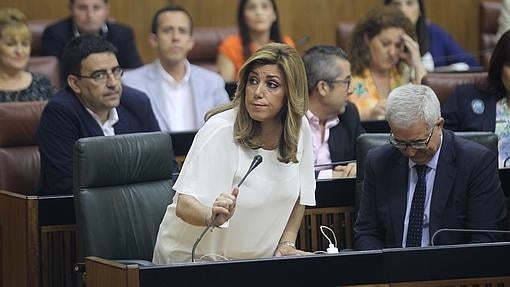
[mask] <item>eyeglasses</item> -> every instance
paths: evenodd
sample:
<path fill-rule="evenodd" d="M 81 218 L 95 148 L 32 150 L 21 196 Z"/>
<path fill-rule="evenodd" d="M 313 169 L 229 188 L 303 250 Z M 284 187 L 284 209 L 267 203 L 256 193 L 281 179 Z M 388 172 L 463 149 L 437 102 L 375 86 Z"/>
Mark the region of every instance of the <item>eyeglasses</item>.
<path fill-rule="evenodd" d="M 93 72 L 90 76 L 80 75 L 74 75 L 79 78 L 83 78 L 90 79 L 94 80 L 97 83 L 104 83 L 107 81 L 109 74 L 113 75 L 114 78 L 118 80 L 122 77 L 124 70 L 119 66 L 117 67 L 112 68 L 110 73 L 106 70 L 98 70 Z"/>
<path fill-rule="evenodd" d="M 351 77 L 349 77 L 343 80 L 335 80 L 325 81 L 330 84 L 330 85 L 334 83 L 340 83 L 344 84 L 345 90 L 347 93 L 349 90 L 349 89 L 351 82 Z"/>
<path fill-rule="evenodd" d="M 428 136 L 426 140 L 422 140 L 411 142 L 406 142 L 395 139 L 393 133 L 390 133 L 389 140 L 390 144 L 395 147 L 401 149 L 405 150 L 409 147 L 416 150 L 421 150 L 427 148 L 433 134 L 433 132 L 436 126 L 434 126 L 430 131 Z"/>

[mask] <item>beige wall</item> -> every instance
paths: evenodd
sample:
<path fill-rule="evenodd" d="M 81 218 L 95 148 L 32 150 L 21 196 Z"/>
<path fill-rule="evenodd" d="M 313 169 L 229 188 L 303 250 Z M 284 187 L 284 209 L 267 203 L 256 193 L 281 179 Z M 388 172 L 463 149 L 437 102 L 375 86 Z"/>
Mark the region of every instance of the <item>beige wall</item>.
<path fill-rule="evenodd" d="M 356 21 L 370 9 L 382 5 L 383 0 L 277 0 L 283 33 L 289 35 L 296 41 L 306 36 L 310 37 L 309 42 L 297 48 L 301 51 L 315 44 L 335 44 L 335 26 L 338 21 Z M 147 44 L 147 34 L 150 29 L 150 23 L 153 13 L 158 9 L 166 4 L 174 3 L 182 5 L 194 16 L 195 26 L 213 26 L 236 25 L 236 11 L 238 1 L 231 0 L 110 0 L 110 15 L 117 21 L 131 25 L 135 31 L 138 47 L 144 61 L 148 62 L 156 56 Z M 453 36 L 466 50 L 474 52 L 478 51 L 478 4 L 480 0 L 426 0 L 428 19 L 449 31 Z M 19 8 L 31 19 L 54 19 L 65 17 L 68 13 L 68 1 L 57 1 L 63 3 L 59 7 L 54 0 L 0 0 L 0 8 L 9 6 Z"/>

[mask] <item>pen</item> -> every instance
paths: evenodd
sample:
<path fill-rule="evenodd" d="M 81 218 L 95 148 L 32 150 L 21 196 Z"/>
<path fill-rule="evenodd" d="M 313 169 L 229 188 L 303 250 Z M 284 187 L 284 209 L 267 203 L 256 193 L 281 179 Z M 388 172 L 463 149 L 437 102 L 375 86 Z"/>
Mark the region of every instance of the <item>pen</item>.
<path fill-rule="evenodd" d="M 343 161 L 335 162 L 324 164 L 319 164 L 313 166 L 315 167 L 325 167 L 329 166 L 344 165 L 351 163 L 355 163 L 357 161 L 355 160 L 351 160 L 347 161 Z"/>

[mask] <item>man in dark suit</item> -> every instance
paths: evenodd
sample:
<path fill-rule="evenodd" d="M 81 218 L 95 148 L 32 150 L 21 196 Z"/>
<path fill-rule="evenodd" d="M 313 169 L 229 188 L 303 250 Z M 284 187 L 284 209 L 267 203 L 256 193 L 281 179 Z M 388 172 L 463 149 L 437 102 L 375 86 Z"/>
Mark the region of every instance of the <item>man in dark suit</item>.
<path fill-rule="evenodd" d="M 42 114 L 37 133 L 37 137 L 41 158 L 41 183 L 40 194 L 72 194 L 72 163 L 73 145 L 81 137 L 105 136 L 130 133 L 160 131 L 159 127 L 148 98 L 145 94 L 137 90 L 121 85 L 121 78 L 123 71 L 119 64 L 115 55 L 117 49 L 104 38 L 92 35 L 85 35 L 73 39 L 66 47 L 62 59 L 63 72 L 67 80 L 67 86 L 57 93 L 46 106 Z"/>
<path fill-rule="evenodd" d="M 117 57 L 122 68 L 127 68 L 132 69 L 143 65 L 137 50 L 132 29 L 127 26 L 115 23 L 108 22 L 109 10 L 108 0 L 70 0 L 69 6 L 71 16 L 55 23 L 47 27 L 43 33 L 42 38 L 42 55 L 55 56 L 60 59 L 62 55 L 65 45 L 72 39 L 82 34 L 94 34 L 104 37 L 119 49 Z"/>
<path fill-rule="evenodd" d="M 453 132 L 443 129 L 444 121 L 440 113 L 440 105 L 436 95 L 429 87 L 409 84 L 395 89 L 388 96 L 386 118 L 391 129 L 389 144 L 372 149 L 367 156 L 364 180 L 359 212 L 354 228 L 356 249 L 376 249 L 398 247 L 410 247 L 429 246 L 434 233 L 443 228 L 480 229 L 501 229 L 506 215 L 503 193 L 498 175 L 497 155 L 483 146 L 456 136 Z M 486 242 L 499 239 L 494 234 L 470 232 L 466 233 L 445 232 L 439 234 L 434 241 L 435 245 Z"/>
<path fill-rule="evenodd" d="M 352 93 L 350 89 L 351 69 L 346 53 L 340 48 L 333 46 L 320 45 L 311 48 L 304 53 L 303 58 L 307 75 L 309 95 L 309 109 L 306 114 L 312 131 L 312 137 L 315 165 L 326 165 L 334 162 L 354 160 L 356 156 L 356 139 L 364 131 L 361 125 L 358 111 L 354 104 L 347 101 L 348 96 Z M 320 171 L 319 177 L 351 177 L 356 176 L 356 162 L 345 165 L 340 165 Z"/>

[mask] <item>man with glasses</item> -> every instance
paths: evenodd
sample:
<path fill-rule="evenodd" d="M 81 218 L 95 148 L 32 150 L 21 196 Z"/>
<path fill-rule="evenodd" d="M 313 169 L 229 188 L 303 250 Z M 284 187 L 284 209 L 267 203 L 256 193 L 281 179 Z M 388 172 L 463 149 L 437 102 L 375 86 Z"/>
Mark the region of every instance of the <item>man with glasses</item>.
<path fill-rule="evenodd" d="M 67 86 L 60 91 L 49 101 L 42 114 L 37 133 L 37 137 L 41 158 L 41 183 L 40 194 L 72 194 L 72 156 L 74 143 L 80 138 L 98 136 L 107 136 L 130 133 L 160 131 L 159 127 L 152 110 L 150 102 L 146 95 L 137 90 L 121 85 L 121 78 L 123 71 L 117 60 L 115 47 L 104 38 L 92 35 L 85 35 L 73 39 L 65 48 L 61 64 L 63 74 L 67 81 Z"/>
<path fill-rule="evenodd" d="M 340 48 L 333 46 L 320 45 L 311 48 L 302 55 L 307 75 L 309 95 L 309 109 L 306 114 L 312 131 L 312 138 L 314 154 L 314 162 L 320 172 L 318 178 L 343 177 L 356 177 L 356 165 L 354 161 L 356 156 L 356 140 L 359 135 L 364 132 L 360 122 L 360 118 L 357 108 L 347 100 L 350 93 L 351 69 L 346 53 Z M 353 161 L 347 164 L 335 165 L 334 162 L 344 162 Z"/>
<path fill-rule="evenodd" d="M 444 228 L 502 230 L 506 213 L 503 193 L 499 179 L 497 154 L 478 144 L 461 138 L 450 131 L 443 129 L 444 120 L 440 113 L 440 105 L 436 95 L 429 87 L 409 84 L 393 90 L 388 96 L 386 118 L 392 131 L 389 138 L 389 144 L 369 150 L 365 164 L 365 174 L 358 216 L 354 227 L 355 237 L 355 248 L 360 250 L 405 247 L 486 242 L 494 241 L 499 238 L 493 233 L 465 232 L 439 232 L 433 243 L 431 240 L 435 232 Z"/>

